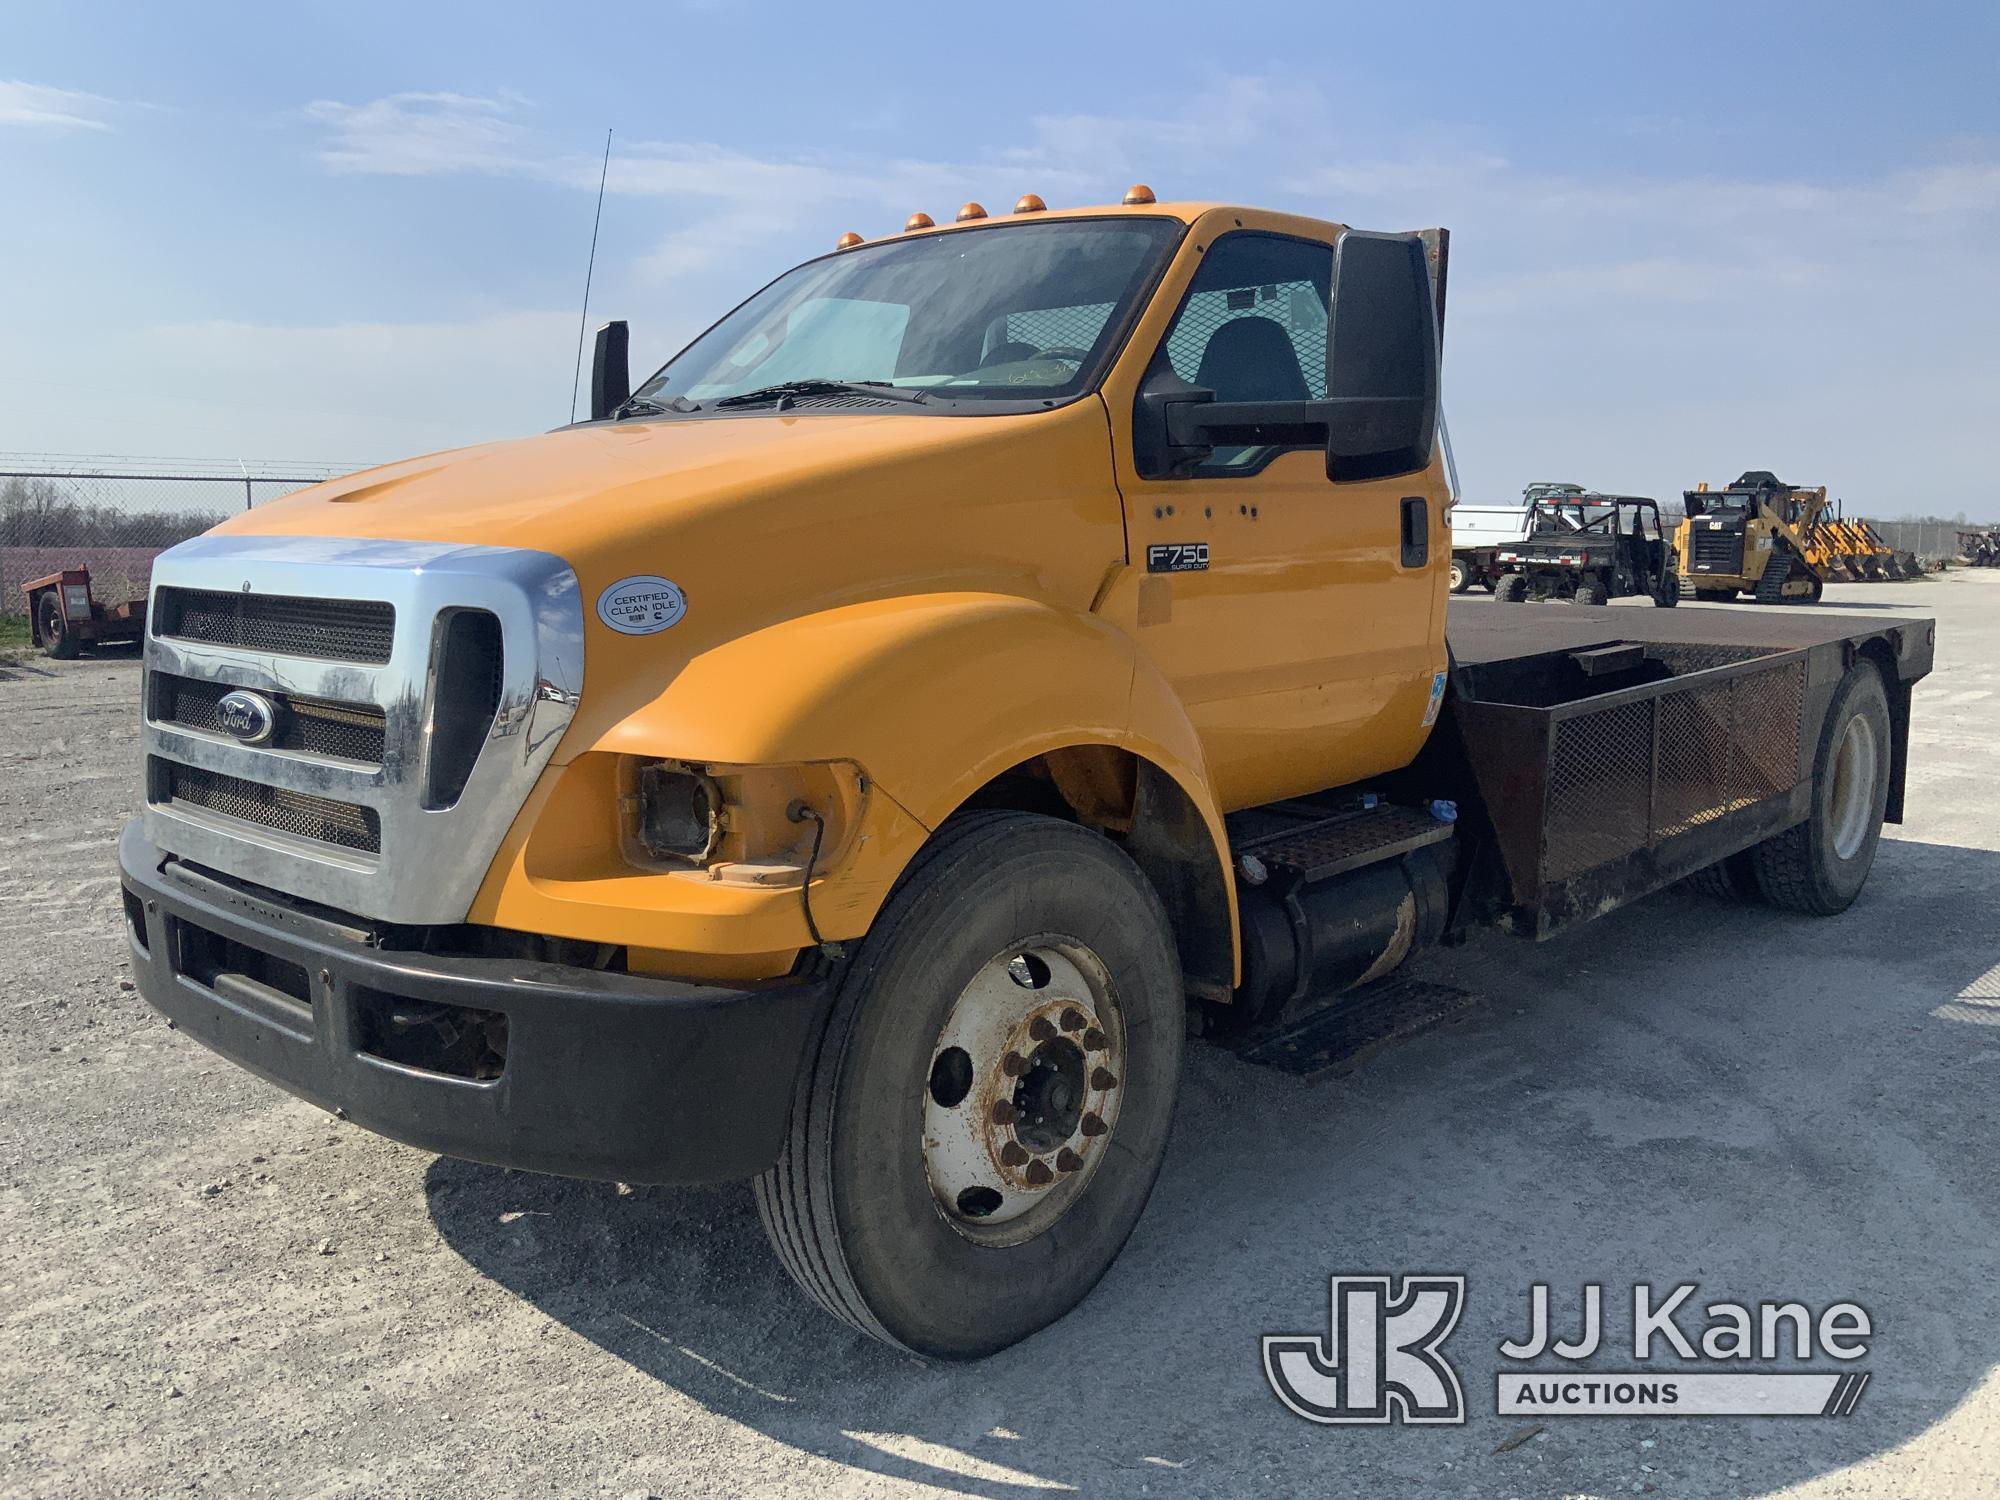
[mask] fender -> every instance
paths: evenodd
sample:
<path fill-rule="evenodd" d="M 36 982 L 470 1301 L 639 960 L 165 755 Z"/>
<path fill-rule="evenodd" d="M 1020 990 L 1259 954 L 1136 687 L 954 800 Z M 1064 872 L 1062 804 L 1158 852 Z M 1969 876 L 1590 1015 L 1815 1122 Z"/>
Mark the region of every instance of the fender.
<path fill-rule="evenodd" d="M 980 788 L 1010 768 L 1053 749 L 1106 744 L 1130 751 L 1172 779 L 1200 815 L 1219 874 L 1231 957 L 1235 951 L 1235 912 L 1222 823 L 1193 726 L 1168 684 L 1122 631 L 1095 616 L 1012 594 L 952 591 L 867 601 L 790 619 L 725 641 L 691 659 L 658 696 L 577 750 L 568 767 L 552 767 L 523 811 L 475 906 L 475 919 L 557 935 L 583 934 L 575 921 L 524 904 L 522 881 L 553 897 L 564 876 L 609 873 L 541 868 L 524 855 L 546 821 L 562 822 L 550 783 L 583 776 L 605 801 L 609 782 L 587 770 L 616 754 L 748 765 L 851 760 L 866 772 L 873 794 L 857 849 L 813 882 L 814 913 L 827 938 L 850 939 L 864 934 L 896 879 L 929 834 Z M 657 910 L 694 899 L 706 909 L 702 937 L 710 951 L 739 953 L 806 944 L 796 888 L 754 893 L 770 911 L 768 920 L 739 923 L 758 902 L 738 897 L 725 908 L 698 880 L 627 872 L 615 882 L 618 901 Z M 591 935 L 614 942 L 605 923 L 590 922 Z M 572 849 L 597 842 L 558 835 Z"/>

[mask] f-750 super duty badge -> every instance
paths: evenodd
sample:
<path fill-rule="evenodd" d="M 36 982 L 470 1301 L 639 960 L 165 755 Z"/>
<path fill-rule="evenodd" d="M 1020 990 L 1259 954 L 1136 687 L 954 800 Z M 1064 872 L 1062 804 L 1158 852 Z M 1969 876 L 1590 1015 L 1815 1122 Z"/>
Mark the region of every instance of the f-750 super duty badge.
<path fill-rule="evenodd" d="M 1205 542 L 1150 544 L 1147 549 L 1147 572 L 1152 573 L 1165 573 L 1208 570 L 1209 564 L 1209 544 Z"/>

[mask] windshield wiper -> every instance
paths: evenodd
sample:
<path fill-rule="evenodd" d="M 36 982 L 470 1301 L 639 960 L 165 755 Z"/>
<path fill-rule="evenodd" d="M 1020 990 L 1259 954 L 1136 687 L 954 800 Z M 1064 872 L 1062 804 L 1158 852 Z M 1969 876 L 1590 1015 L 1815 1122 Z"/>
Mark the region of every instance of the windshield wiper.
<path fill-rule="evenodd" d="M 925 391 L 900 388 L 886 382 L 841 380 L 815 377 L 777 383 L 720 399 L 713 404 L 719 409 L 775 401 L 781 410 L 789 402 L 797 397 L 844 394 L 877 397 L 914 404 L 924 403 L 929 399 Z"/>
<path fill-rule="evenodd" d="M 632 415 L 649 414 L 658 415 L 691 413 L 701 409 L 699 404 L 684 396 L 676 396 L 671 402 L 662 403 L 647 397 L 635 395 L 629 398 L 614 411 L 612 420 L 619 420 Z"/>

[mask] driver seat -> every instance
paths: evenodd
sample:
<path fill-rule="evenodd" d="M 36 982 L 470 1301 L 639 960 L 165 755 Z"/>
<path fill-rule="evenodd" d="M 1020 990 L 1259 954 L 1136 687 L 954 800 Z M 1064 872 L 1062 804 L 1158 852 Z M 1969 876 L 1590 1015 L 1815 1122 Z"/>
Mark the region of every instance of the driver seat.
<path fill-rule="evenodd" d="M 1210 336 L 1197 370 L 1195 385 L 1214 391 L 1217 401 L 1304 401 L 1311 398 L 1295 348 L 1284 328 L 1273 319 L 1255 315 L 1227 320 Z"/>

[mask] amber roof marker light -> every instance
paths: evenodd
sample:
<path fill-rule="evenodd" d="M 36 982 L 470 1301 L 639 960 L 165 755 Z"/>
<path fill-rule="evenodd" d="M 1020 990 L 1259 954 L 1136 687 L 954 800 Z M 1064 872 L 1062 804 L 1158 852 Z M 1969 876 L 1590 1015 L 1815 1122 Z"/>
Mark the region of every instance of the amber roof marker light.
<path fill-rule="evenodd" d="M 987 212 L 982 205 L 975 201 L 963 204 L 957 212 L 956 221 L 961 222 L 986 218 Z"/>
<path fill-rule="evenodd" d="M 912 214 L 906 221 L 904 227 L 905 232 L 914 231 L 934 227 L 935 221 L 926 213 L 920 211 Z"/>
<path fill-rule="evenodd" d="M 1028 193 L 1021 196 L 1014 205 L 1013 213 L 1018 214 L 1034 213 L 1046 211 L 1048 205 L 1038 194 Z"/>
<path fill-rule="evenodd" d="M 836 245 L 837 250 L 846 250 L 865 243 L 864 237 L 854 231 L 848 231 L 840 236 Z"/>
<path fill-rule="evenodd" d="M 1149 185 L 1135 184 L 1128 188 L 1122 199 L 1123 204 L 1130 206 L 1153 204 L 1158 200 Z"/>

